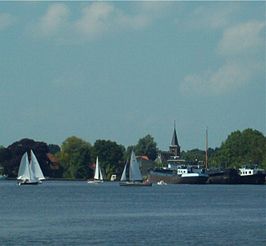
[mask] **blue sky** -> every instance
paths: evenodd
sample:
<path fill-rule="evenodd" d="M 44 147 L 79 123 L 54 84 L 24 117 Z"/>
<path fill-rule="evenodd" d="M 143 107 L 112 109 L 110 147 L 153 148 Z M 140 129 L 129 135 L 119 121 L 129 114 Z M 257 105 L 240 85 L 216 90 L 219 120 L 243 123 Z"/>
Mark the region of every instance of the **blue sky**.
<path fill-rule="evenodd" d="M 75 135 L 93 144 L 98 139 L 108 139 L 127 146 L 136 144 L 139 139 L 151 133 L 160 149 L 167 149 L 171 140 L 175 120 L 179 142 L 182 150 L 197 148 L 204 149 L 205 130 L 208 125 L 210 147 L 218 147 L 232 131 L 248 128 L 256 129 L 266 134 L 266 80 L 265 69 L 266 65 L 265 50 L 265 2 L 0 2 L 0 105 L 1 109 L 0 126 L 0 145 L 7 146 L 25 137 L 53 144 L 61 144 L 67 137 Z"/>

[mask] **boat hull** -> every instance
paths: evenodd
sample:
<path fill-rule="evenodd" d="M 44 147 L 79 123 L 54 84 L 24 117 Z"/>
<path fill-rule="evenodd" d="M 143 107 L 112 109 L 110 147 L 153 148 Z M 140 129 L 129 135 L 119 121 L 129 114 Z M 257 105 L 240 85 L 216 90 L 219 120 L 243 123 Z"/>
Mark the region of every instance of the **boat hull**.
<path fill-rule="evenodd" d="M 208 176 L 198 176 L 196 177 L 181 177 L 178 184 L 206 184 L 207 180 L 208 180 Z"/>
<path fill-rule="evenodd" d="M 252 175 L 240 176 L 237 170 L 233 169 L 228 169 L 230 170 L 227 170 L 211 174 L 209 174 L 209 177 L 207 181 L 208 184 L 264 184 L 265 182 L 265 174 L 261 173 L 254 174 Z"/>
<path fill-rule="evenodd" d="M 101 184 L 104 182 L 101 180 L 90 180 L 89 179 L 88 184 Z"/>
<path fill-rule="evenodd" d="M 41 182 L 19 182 L 18 184 L 21 186 L 22 185 L 37 185 Z"/>
<path fill-rule="evenodd" d="M 183 177 L 179 176 L 181 175 L 173 174 L 169 174 L 151 171 L 149 174 L 148 179 L 151 183 L 157 183 L 161 181 L 162 181 L 168 184 L 204 184 L 207 182 L 208 178 L 208 176 L 202 175 L 204 176 L 199 176 Z"/>
<path fill-rule="evenodd" d="M 258 173 L 256 174 L 244 176 L 240 176 L 239 179 L 239 184 L 264 184 L 265 182 L 265 174 L 261 173 Z"/>
<path fill-rule="evenodd" d="M 207 181 L 207 184 L 239 184 L 239 175 L 236 173 L 232 171 L 224 171 L 226 172 L 221 172 L 210 174 L 209 173 L 209 177 Z"/>
<path fill-rule="evenodd" d="M 152 183 L 144 182 L 120 182 L 119 185 L 122 186 L 127 186 L 142 187 L 147 187 L 152 186 Z"/>

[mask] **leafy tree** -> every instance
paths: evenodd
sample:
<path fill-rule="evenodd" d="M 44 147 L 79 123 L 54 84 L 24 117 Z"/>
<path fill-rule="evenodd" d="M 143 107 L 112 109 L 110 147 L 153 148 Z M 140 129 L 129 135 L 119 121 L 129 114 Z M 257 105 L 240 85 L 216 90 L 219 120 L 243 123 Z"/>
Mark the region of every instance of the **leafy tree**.
<path fill-rule="evenodd" d="M 77 137 L 73 136 L 68 138 L 63 142 L 63 143 L 61 147 L 61 151 L 58 156 L 59 156 L 60 162 L 62 165 L 64 169 L 63 176 L 66 178 L 87 178 L 88 176 L 92 176 L 92 171 L 88 168 L 89 164 L 91 161 L 91 144 Z"/>
<path fill-rule="evenodd" d="M 239 167 L 244 164 L 256 164 L 261 165 L 265 163 L 266 143 L 266 137 L 260 132 L 256 130 L 250 129 L 246 129 L 243 131 L 236 131 L 231 133 L 228 137 L 225 142 L 223 142 L 221 146 L 213 158 L 216 162 L 220 162 L 223 166 L 230 167 Z"/>
<path fill-rule="evenodd" d="M 135 150 L 135 146 L 133 145 L 129 145 L 131 146 L 128 146 L 124 154 L 124 159 L 125 161 L 130 159 L 131 154 L 132 150 Z"/>
<path fill-rule="evenodd" d="M 57 153 L 61 151 L 59 150 L 61 150 L 59 145 L 53 144 L 49 144 L 48 147 L 50 153 L 52 154 L 56 154 Z"/>
<path fill-rule="evenodd" d="M 181 154 L 181 158 L 182 158 L 188 161 L 204 161 L 205 159 L 205 151 L 197 149 L 194 149 L 190 150 L 186 152 L 182 151 Z"/>
<path fill-rule="evenodd" d="M 0 163 L 1 165 L 4 169 L 4 173 L 8 175 L 10 177 L 16 177 L 17 175 L 20 162 L 22 155 L 27 151 L 29 155 L 31 149 L 33 150 L 40 164 L 42 170 L 44 174 L 44 176 L 52 176 L 51 174 L 53 173 L 50 167 L 48 158 L 47 157 L 47 153 L 49 152 L 47 144 L 43 142 L 33 141 L 35 140 L 25 138 L 15 142 L 6 148 L 1 148 L 0 151 Z"/>
<path fill-rule="evenodd" d="M 146 155 L 151 160 L 155 160 L 157 156 L 157 145 L 152 136 L 148 134 L 143 138 L 139 139 L 138 143 L 135 147 L 136 156 L 137 155 Z"/>
<path fill-rule="evenodd" d="M 93 159 L 95 160 L 98 155 L 99 160 L 101 164 L 101 168 L 103 169 L 107 179 L 110 179 L 110 176 L 115 173 L 120 173 L 122 168 L 123 168 L 124 163 L 123 158 L 125 150 L 124 146 L 120 145 L 119 145 L 115 142 L 108 140 L 96 140 L 95 145 L 94 143 L 92 154 L 93 152 Z"/>

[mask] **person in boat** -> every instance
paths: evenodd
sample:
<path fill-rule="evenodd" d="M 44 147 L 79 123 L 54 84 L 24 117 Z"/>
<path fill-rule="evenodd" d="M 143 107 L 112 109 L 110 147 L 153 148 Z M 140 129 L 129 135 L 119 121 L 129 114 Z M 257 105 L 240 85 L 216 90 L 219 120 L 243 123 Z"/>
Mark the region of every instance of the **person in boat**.
<path fill-rule="evenodd" d="M 149 179 L 147 179 L 142 182 L 144 183 L 147 184 L 145 183 L 150 183 Z"/>

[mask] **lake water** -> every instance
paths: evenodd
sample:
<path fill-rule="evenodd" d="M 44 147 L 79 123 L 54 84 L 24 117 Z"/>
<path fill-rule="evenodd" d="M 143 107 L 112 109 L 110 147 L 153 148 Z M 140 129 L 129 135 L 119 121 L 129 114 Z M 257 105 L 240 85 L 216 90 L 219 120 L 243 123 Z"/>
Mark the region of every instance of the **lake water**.
<path fill-rule="evenodd" d="M 106 183 L 98 185 L 90 185 L 83 181 L 49 181 L 37 186 L 18 186 L 15 181 L 0 181 L 0 245 L 149 245 L 250 245 L 255 246 L 266 245 L 266 185 L 175 185 L 144 187 L 121 187 L 116 183 Z"/>

